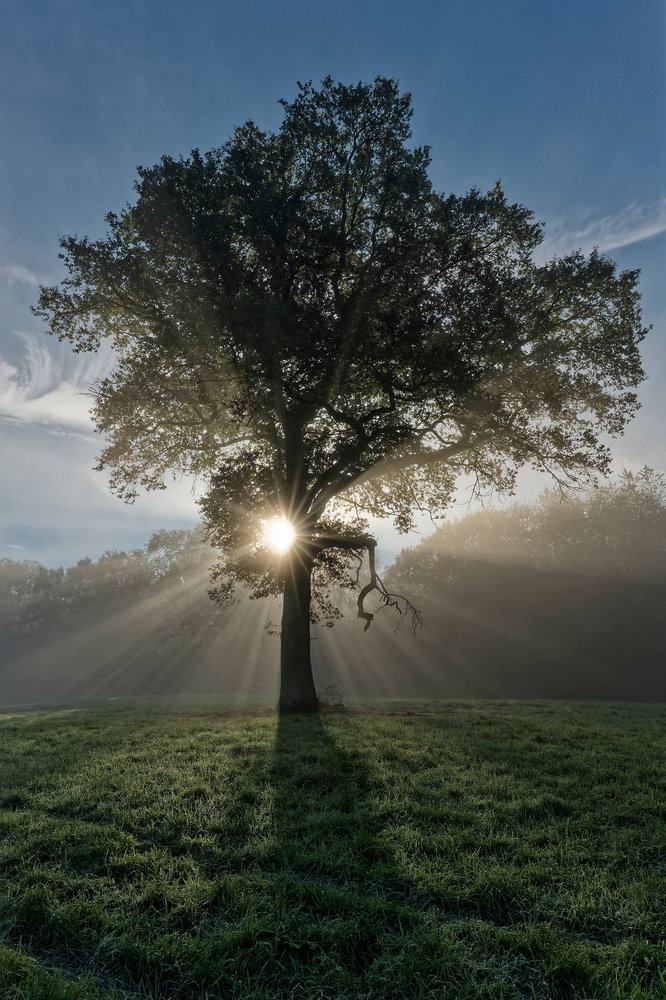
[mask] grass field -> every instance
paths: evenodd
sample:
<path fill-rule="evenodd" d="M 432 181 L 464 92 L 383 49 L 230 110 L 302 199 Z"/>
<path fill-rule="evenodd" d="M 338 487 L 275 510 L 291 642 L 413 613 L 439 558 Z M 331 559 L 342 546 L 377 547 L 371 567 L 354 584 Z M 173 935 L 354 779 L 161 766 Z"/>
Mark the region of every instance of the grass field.
<path fill-rule="evenodd" d="M 48 1000 L 244 998 L 355 998 L 359 1000 L 517 998 L 666 998 L 666 796 L 665 792 L 666 706 L 461 702 L 430 705 L 419 711 L 365 712 L 283 721 L 268 713 L 243 714 L 195 707 L 134 706 L 10 712 L 0 716 L 0 997 Z"/>

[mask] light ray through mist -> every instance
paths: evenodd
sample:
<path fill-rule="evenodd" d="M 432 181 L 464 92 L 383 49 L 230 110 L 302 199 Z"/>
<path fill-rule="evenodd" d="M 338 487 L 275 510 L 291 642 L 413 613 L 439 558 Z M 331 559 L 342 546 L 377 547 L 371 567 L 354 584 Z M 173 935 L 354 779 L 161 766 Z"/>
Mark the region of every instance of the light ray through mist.
<path fill-rule="evenodd" d="M 189 620 L 194 620 L 208 605 L 209 572 L 207 563 L 190 576 L 186 588 L 178 578 L 154 593 L 133 600 L 130 606 L 119 597 L 120 606 L 113 608 L 107 600 L 84 621 L 73 615 L 36 655 L 33 650 L 9 663 L 2 680 L 6 688 L 14 688 L 22 702 L 60 701 L 169 694 L 204 694 L 221 691 L 242 700 L 258 693 L 276 698 L 277 677 L 274 662 L 278 646 L 276 640 L 266 634 L 266 624 L 280 614 L 277 600 L 255 602 L 244 600 L 219 616 L 215 630 L 207 629 L 202 643 L 195 636 L 178 634 Z M 178 629 L 167 652 L 162 639 L 174 628 Z M 155 649 L 159 640 L 160 660 L 155 661 Z"/>

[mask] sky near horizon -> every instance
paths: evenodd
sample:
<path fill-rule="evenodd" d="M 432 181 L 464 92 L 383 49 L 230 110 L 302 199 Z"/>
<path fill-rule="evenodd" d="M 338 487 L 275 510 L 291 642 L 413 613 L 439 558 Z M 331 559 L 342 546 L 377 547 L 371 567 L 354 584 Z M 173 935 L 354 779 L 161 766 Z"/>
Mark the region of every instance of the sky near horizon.
<path fill-rule="evenodd" d="M 626 435 L 613 445 L 616 468 L 649 465 L 666 472 L 664 437 L 666 414 L 666 7 L 661 0 L 564 0 L 556 5 L 524 0 L 437 0 L 320 3 L 302 0 L 236 2 L 140 0 L 93 4 L 79 0 L 3 0 L 0 62 L 2 155 L 0 162 L 0 556 L 65 566 L 108 550 L 140 547 L 157 528 L 193 526 L 198 514 L 188 483 L 178 483 L 163 493 L 143 495 L 129 508 L 107 492 L 104 475 L 92 471 L 101 444 L 89 420 L 86 386 L 107 367 L 110 355 L 76 355 L 50 338 L 30 312 L 39 284 L 56 284 L 63 275 L 57 256 L 59 235 L 102 235 L 105 214 L 132 199 L 137 165 L 221 145 L 235 126 L 252 117 L 263 128 L 277 128 L 282 117 L 277 98 L 293 99 L 297 80 L 369 81 L 378 75 L 396 77 L 414 99 L 413 141 L 431 146 L 431 177 L 436 189 L 460 194 L 475 185 L 487 190 L 499 177 L 509 200 L 526 204 L 546 226 L 542 256 L 598 246 L 624 268 L 641 268 L 644 322 L 653 327 L 642 349 L 648 378 L 640 393 L 642 408 Z M 387 555 L 419 540 L 382 529 L 378 540 Z M 531 499 L 538 484 L 526 476 L 518 494 Z"/>

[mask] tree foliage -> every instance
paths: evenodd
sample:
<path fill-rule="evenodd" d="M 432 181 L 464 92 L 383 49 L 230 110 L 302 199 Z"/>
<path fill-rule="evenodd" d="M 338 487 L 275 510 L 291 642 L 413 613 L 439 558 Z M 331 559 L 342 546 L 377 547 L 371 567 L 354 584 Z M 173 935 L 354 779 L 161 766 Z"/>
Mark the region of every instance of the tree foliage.
<path fill-rule="evenodd" d="M 205 487 L 200 505 L 213 543 L 223 554 L 216 570 L 216 593 L 223 598 L 238 580 L 260 595 L 278 591 L 294 568 L 294 556 L 279 558 L 265 547 L 265 522 L 284 515 L 297 525 L 299 558 L 314 578 L 314 605 L 327 620 L 335 613 L 324 597 L 324 583 L 355 584 L 355 559 L 375 545 L 367 531 L 367 516 L 391 517 L 402 532 L 411 528 L 418 510 L 443 515 L 460 474 L 472 474 L 478 487 L 511 490 L 517 469 L 526 464 L 568 482 L 608 470 L 607 434 L 619 434 L 637 406 L 635 388 L 643 377 L 638 348 L 642 336 L 635 271 L 618 272 L 607 256 L 575 252 L 541 265 L 534 261 L 543 230 L 525 207 L 508 202 L 499 184 L 485 194 L 474 187 L 463 196 L 435 192 L 428 175 L 429 148 L 410 145 L 411 100 L 392 79 L 346 87 L 327 78 L 318 89 L 304 83 L 293 102 L 282 101 L 283 121 L 274 133 L 247 121 L 219 148 L 139 169 L 135 203 L 107 216 L 108 233 L 100 239 L 65 237 L 61 245 L 67 276 L 59 287 L 42 289 L 37 311 L 55 335 L 72 341 L 76 350 L 95 350 L 104 336 L 112 338 L 116 368 L 94 388 L 94 421 L 107 441 L 100 460 L 117 495 L 132 501 L 138 489 L 161 489 L 169 472 L 195 475 Z"/>
<path fill-rule="evenodd" d="M 517 569 L 562 570 L 590 575 L 611 574 L 637 580 L 664 576 L 666 568 L 666 484 L 664 475 L 647 466 L 637 473 L 626 469 L 616 478 L 597 487 L 564 497 L 556 490 L 545 490 L 536 503 L 514 503 L 505 509 L 484 509 L 444 525 L 417 546 L 401 551 L 386 578 L 421 595 L 431 592 L 435 601 L 437 591 L 455 587 L 460 574 L 475 575 L 492 564 L 515 565 Z"/>
<path fill-rule="evenodd" d="M 666 489 L 663 475 L 648 468 L 636 473 L 625 470 L 617 479 L 565 499 L 555 491 L 546 491 L 537 502 L 514 504 L 504 510 L 481 510 L 442 527 L 416 547 L 404 550 L 386 574 L 387 585 L 407 590 L 420 602 L 429 625 L 426 635 L 409 654 L 414 682 L 402 692 L 423 697 L 424 693 L 460 697 L 609 698 L 615 700 L 666 700 L 666 679 L 663 672 L 664 606 L 666 599 Z"/>
<path fill-rule="evenodd" d="M 202 601 L 201 570 L 208 566 L 212 557 L 209 546 L 202 541 L 202 530 L 192 530 L 159 530 L 154 532 L 145 546 L 130 552 L 110 550 L 104 553 L 95 561 L 85 557 L 71 567 L 50 569 L 37 562 L 0 559 L 0 588 L 3 631 L 23 636 L 60 623 L 79 631 L 88 615 L 101 612 L 110 617 L 118 607 L 144 602 L 150 603 L 152 613 L 160 603 L 168 604 L 171 619 L 164 638 L 186 629 L 194 631 L 203 627 L 204 618 L 209 617 L 212 624 L 219 616 Z M 199 591 L 195 590 L 198 576 Z"/>

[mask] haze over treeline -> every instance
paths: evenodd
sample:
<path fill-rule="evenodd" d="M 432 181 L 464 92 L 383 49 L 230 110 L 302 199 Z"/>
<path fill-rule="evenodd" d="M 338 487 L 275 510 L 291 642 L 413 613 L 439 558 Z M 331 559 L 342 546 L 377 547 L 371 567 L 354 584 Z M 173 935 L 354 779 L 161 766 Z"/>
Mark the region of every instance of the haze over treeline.
<path fill-rule="evenodd" d="M 421 608 L 428 626 L 416 637 L 404 629 L 393 632 L 400 620 L 385 608 L 365 635 L 354 613 L 354 595 L 339 595 L 347 615 L 332 630 L 316 629 L 312 658 L 320 685 L 358 697 L 474 697 L 666 700 L 663 611 L 666 595 L 666 489 L 663 476 L 647 468 L 638 474 L 626 472 L 614 483 L 564 501 L 556 491 L 545 492 L 535 504 L 515 504 L 504 510 L 488 509 L 445 524 L 416 547 L 403 550 L 384 576 L 388 589 L 403 592 Z M 198 528 L 192 531 L 157 531 L 141 550 L 105 553 L 96 563 L 86 558 L 70 569 L 48 569 L 35 562 L 0 561 L 0 704 L 168 694 L 277 697 L 279 648 L 266 623 L 279 619 L 278 602 L 245 600 L 226 610 L 208 600 L 208 569 L 214 556 Z"/>

